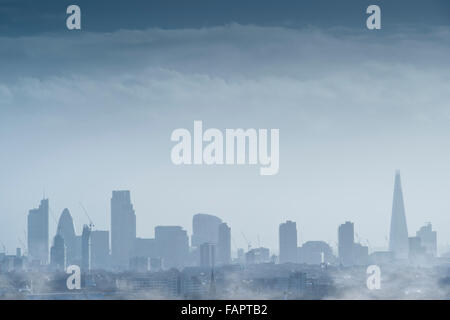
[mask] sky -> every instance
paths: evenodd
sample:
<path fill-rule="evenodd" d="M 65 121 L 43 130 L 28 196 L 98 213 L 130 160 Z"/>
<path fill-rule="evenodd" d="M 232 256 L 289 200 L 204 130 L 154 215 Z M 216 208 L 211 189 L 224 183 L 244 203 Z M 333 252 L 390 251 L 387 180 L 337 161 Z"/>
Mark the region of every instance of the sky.
<path fill-rule="evenodd" d="M 446 1 L 170 1 L 77 1 L 82 13 L 82 31 L 68 31 L 65 25 L 67 1 L 0 0 L 0 239 L 10 253 L 25 240 L 26 216 L 29 209 L 37 207 L 43 195 L 50 198 L 50 230 L 53 237 L 58 217 L 66 206 L 71 211 L 78 234 L 88 220 L 79 203 L 86 208 L 97 230 L 110 230 L 110 200 L 112 190 L 130 189 L 136 213 L 138 237 L 152 237 L 156 225 L 182 225 L 191 235 L 193 215 L 200 212 L 218 215 L 232 227 L 232 249 L 248 246 L 243 233 L 253 247 L 261 245 L 277 251 L 279 223 L 289 219 L 297 222 L 299 241 L 322 240 L 336 246 L 338 225 L 348 220 L 354 222 L 358 240 L 374 249 L 387 246 L 395 170 L 401 170 L 408 228 L 411 237 L 426 222 L 432 222 L 440 244 L 450 243 L 450 140 L 450 4 Z M 178 128 L 193 130 L 194 120 L 202 120 L 204 128 L 259 128 L 280 130 L 280 171 L 274 176 L 259 176 L 259 166 L 175 166 L 170 159 L 172 131 Z M 365 26 L 365 9 L 370 4 L 379 4 L 382 11 L 382 30 L 370 31 Z"/>

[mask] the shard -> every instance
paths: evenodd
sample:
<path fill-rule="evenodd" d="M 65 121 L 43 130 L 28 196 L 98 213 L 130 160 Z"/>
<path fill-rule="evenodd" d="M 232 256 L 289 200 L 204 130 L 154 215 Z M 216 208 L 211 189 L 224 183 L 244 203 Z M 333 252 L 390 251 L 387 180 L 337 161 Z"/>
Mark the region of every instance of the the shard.
<path fill-rule="evenodd" d="M 400 174 L 398 170 L 395 176 L 395 180 L 393 198 L 392 212 L 390 228 L 389 247 L 389 251 L 393 252 L 396 259 L 407 259 L 409 250 L 408 235 L 405 211 L 403 197 Z"/>

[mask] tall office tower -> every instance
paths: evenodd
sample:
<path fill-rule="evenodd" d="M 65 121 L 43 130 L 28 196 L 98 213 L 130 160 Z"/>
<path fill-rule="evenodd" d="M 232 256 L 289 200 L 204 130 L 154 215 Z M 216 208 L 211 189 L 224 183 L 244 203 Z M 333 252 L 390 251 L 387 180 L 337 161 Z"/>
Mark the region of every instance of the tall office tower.
<path fill-rule="evenodd" d="M 89 271 L 91 266 L 91 241 L 90 237 L 91 235 L 91 229 L 88 225 L 84 225 L 83 228 L 81 239 L 81 270 L 85 272 Z"/>
<path fill-rule="evenodd" d="M 76 255 L 76 238 L 74 226 L 72 216 L 67 208 L 63 210 L 63 211 L 59 219 L 57 228 L 57 232 L 64 240 L 66 248 L 66 259 L 67 265 L 75 264 L 77 258 Z"/>
<path fill-rule="evenodd" d="M 225 223 L 221 223 L 218 228 L 218 232 L 217 255 L 217 263 L 220 265 L 226 265 L 231 263 L 231 228 Z"/>
<path fill-rule="evenodd" d="M 297 233 L 296 222 L 288 221 L 279 225 L 279 263 L 284 263 L 291 262 L 293 263 L 298 262 L 297 255 Z"/>
<path fill-rule="evenodd" d="M 340 263 L 344 266 L 350 266 L 354 264 L 354 224 L 348 221 L 344 223 L 346 224 L 341 224 L 338 229 L 338 251 L 339 259 Z"/>
<path fill-rule="evenodd" d="M 216 245 L 214 244 L 208 243 L 204 243 L 200 245 L 200 267 L 214 267 L 216 263 Z"/>
<path fill-rule="evenodd" d="M 186 231 L 179 226 L 156 226 L 155 229 L 155 236 L 156 244 L 158 248 L 159 255 L 163 260 L 163 264 L 165 269 L 176 268 L 181 268 L 186 265 L 186 262 L 188 258 L 189 250 L 189 240 Z"/>
<path fill-rule="evenodd" d="M 428 224 L 422 227 L 416 232 L 416 236 L 420 238 L 422 247 L 425 247 L 426 253 L 431 255 L 435 257 L 437 254 L 437 232 L 432 230 L 432 226 L 430 222 Z"/>
<path fill-rule="evenodd" d="M 111 202 L 111 248 L 112 266 L 117 269 L 129 269 L 129 263 L 133 253 L 136 236 L 136 217 L 130 197 L 130 191 L 113 191 Z"/>
<path fill-rule="evenodd" d="M 219 226 L 222 222 L 222 220 L 214 215 L 204 214 L 197 214 L 193 216 L 193 227 L 192 242 L 192 246 L 198 248 L 201 244 L 206 243 L 212 243 L 217 244 L 218 240 L 218 231 Z"/>
<path fill-rule="evenodd" d="M 91 232 L 90 238 L 91 246 L 90 244 L 91 258 L 91 269 L 96 270 L 105 270 L 109 269 L 110 256 L 109 247 L 109 231 L 104 231 L 96 230 Z"/>
<path fill-rule="evenodd" d="M 56 234 L 53 240 L 53 246 L 51 247 L 50 254 L 50 263 L 51 267 L 55 270 L 62 271 L 64 271 L 66 267 L 66 248 L 64 240 L 61 235 L 57 234 Z"/>
<path fill-rule="evenodd" d="M 389 251 L 393 252 L 395 259 L 408 259 L 409 244 L 407 227 L 404 204 L 402 190 L 400 175 L 400 171 L 397 171 L 395 177 L 395 183 L 394 187 L 393 200 L 391 221 L 390 230 L 389 247 Z"/>
<path fill-rule="evenodd" d="M 49 200 L 44 198 L 40 203 L 39 208 L 30 210 L 28 216 L 27 220 L 28 230 L 28 253 L 31 260 L 39 261 L 42 264 L 46 264 L 48 261 L 49 249 Z"/>

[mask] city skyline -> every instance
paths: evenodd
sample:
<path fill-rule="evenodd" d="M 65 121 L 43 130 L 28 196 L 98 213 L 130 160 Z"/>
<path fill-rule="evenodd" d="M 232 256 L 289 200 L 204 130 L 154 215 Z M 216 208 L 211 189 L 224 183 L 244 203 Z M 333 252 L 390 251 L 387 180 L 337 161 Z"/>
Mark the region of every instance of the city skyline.
<path fill-rule="evenodd" d="M 41 200 L 39 207 L 29 210 L 28 228 L 34 237 L 27 252 L 17 248 L 15 255 L 0 253 L 0 277 L 5 280 L 17 279 L 2 287 L 2 297 L 14 297 L 18 299 L 106 299 L 228 299 L 237 295 L 247 299 L 258 297 L 262 299 L 352 299 L 364 297 L 374 299 L 428 298 L 432 297 L 442 299 L 448 296 L 447 280 L 450 252 L 437 256 L 437 233 L 429 222 L 412 235 L 407 234 L 406 219 L 402 191 L 400 173 L 396 170 L 393 189 L 390 234 L 390 250 L 369 251 L 370 243 L 362 244 L 353 222 L 347 221 L 337 227 L 337 246 L 335 253 L 329 243 L 320 240 L 299 242 L 296 222 L 288 220 L 278 225 L 279 252 L 273 252 L 261 245 L 253 246 L 243 234 L 248 244 L 247 250 L 238 247 L 236 254 L 232 256 L 232 227 L 215 215 L 200 213 L 192 216 L 193 233 L 190 238 L 183 226 L 155 226 L 155 238 L 141 238 L 136 236 L 136 227 L 139 223 L 129 190 L 113 190 L 111 200 L 111 230 L 95 230 L 95 225 L 82 205 L 89 223 L 83 225 L 82 233 L 78 235 L 74 231 L 73 220 L 68 209 L 64 209 L 59 217 L 57 231 L 48 249 L 48 221 L 50 202 L 48 198 Z M 365 276 L 373 268 L 384 271 L 376 290 L 369 285 L 369 279 L 376 275 L 370 275 L 366 282 Z M 69 284 L 69 279 L 79 277 L 79 284 Z M 414 280 L 408 279 L 410 271 Z"/>
<path fill-rule="evenodd" d="M 111 230 L 97 230 L 86 211 L 85 213 L 90 225 L 84 224 L 82 232 L 77 237 L 74 227 L 72 217 L 69 210 L 65 208 L 59 217 L 55 237 L 49 235 L 48 228 L 49 198 L 42 199 L 38 209 L 30 209 L 29 214 L 28 229 L 34 242 L 28 242 L 29 246 L 20 250 L 26 252 L 31 259 L 39 259 L 43 264 L 52 263 L 53 250 L 57 250 L 57 243 L 61 242 L 67 248 L 63 255 L 65 264 L 69 265 L 73 263 L 83 264 L 86 269 L 90 269 L 90 264 L 83 255 L 83 245 L 98 249 L 94 256 L 100 255 L 98 266 L 103 267 L 107 265 L 112 268 L 127 269 L 132 258 L 139 255 L 137 248 L 143 253 L 155 246 L 150 241 L 155 241 L 150 238 L 144 239 L 136 235 L 136 217 L 129 190 L 112 191 L 111 205 L 110 209 L 112 219 Z M 436 256 L 437 252 L 437 242 L 436 231 L 432 231 L 430 222 L 418 229 L 416 235 L 407 233 L 406 220 L 400 176 L 400 171 L 396 170 L 395 174 L 392 203 L 389 243 L 387 250 L 371 247 L 369 239 L 364 239 L 355 231 L 354 223 L 347 221 L 339 226 L 336 245 L 319 239 L 303 241 L 296 239 L 301 232 L 297 229 L 295 221 L 288 221 L 280 223 L 278 233 L 278 251 L 268 247 L 269 252 L 278 256 L 279 263 L 296 262 L 302 261 L 302 257 L 309 249 L 298 251 L 304 244 L 320 246 L 322 242 L 331 249 L 324 248 L 322 252 L 329 250 L 331 255 L 335 254 L 339 259 L 339 263 L 344 266 L 352 266 L 358 259 L 354 256 L 355 244 L 359 248 L 366 248 L 366 255 L 375 251 L 391 251 L 397 259 L 407 259 L 412 249 L 408 250 L 408 237 L 411 235 L 409 247 L 415 246 L 410 242 L 419 236 L 422 240 L 422 244 L 426 250 Z M 202 213 L 198 213 L 192 216 L 193 232 L 188 236 L 183 226 L 154 225 L 157 243 L 158 233 L 162 235 L 165 231 L 174 233 L 179 230 L 185 233 L 187 247 L 203 251 L 201 246 L 205 244 L 214 244 L 214 251 L 208 255 L 215 254 L 218 264 L 231 263 L 231 253 L 235 261 L 239 256 L 239 250 L 231 232 L 232 228 L 215 215 Z M 88 237 L 101 237 L 101 241 L 94 241 L 88 245 L 84 239 L 84 233 L 89 233 Z M 251 243 L 242 232 L 250 252 Z M 175 267 L 184 266 L 179 262 L 169 262 Z M 76 248 L 75 240 L 81 241 L 81 247 Z M 175 248 L 168 247 L 161 252 L 169 252 Z M 256 249 L 264 247 L 258 241 L 258 245 L 252 247 Z M 47 249 L 45 249 L 45 237 L 49 240 Z M 35 220 L 37 213 L 42 221 Z M 77 259 L 75 251 L 80 250 Z M 163 236 L 170 240 L 173 236 Z M 184 262 L 191 259 L 186 256 Z M 230 245 L 233 240 L 233 251 Z M 319 258 L 311 258 L 312 262 Z M 84 253 L 90 257 L 91 253 Z M 111 260 L 104 255 L 111 256 Z M 46 256 L 42 251 L 47 251 Z"/>

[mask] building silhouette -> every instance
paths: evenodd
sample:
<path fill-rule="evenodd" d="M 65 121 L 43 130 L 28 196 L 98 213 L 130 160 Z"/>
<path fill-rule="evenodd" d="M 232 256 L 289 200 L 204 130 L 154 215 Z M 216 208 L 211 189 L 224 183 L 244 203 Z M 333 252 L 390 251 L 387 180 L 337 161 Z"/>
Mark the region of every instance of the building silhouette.
<path fill-rule="evenodd" d="M 176 268 L 182 268 L 185 264 L 187 260 L 189 253 L 189 241 L 187 233 L 182 227 L 178 226 L 156 226 L 155 229 L 155 236 L 156 244 L 158 248 L 159 255 L 163 261 L 163 265 L 165 269 Z"/>
<path fill-rule="evenodd" d="M 65 244 L 66 250 L 66 261 L 67 265 L 75 264 L 77 260 L 77 252 L 76 237 L 73 220 L 71 215 L 68 209 L 66 207 L 63 211 L 59 219 L 57 229 L 57 234 L 63 238 Z"/>
<path fill-rule="evenodd" d="M 66 248 L 64 240 L 60 234 L 56 234 L 53 240 L 53 244 L 50 251 L 50 264 L 53 270 L 62 271 L 64 271 L 66 267 Z"/>
<path fill-rule="evenodd" d="M 298 261 L 297 256 L 297 232 L 296 223 L 291 221 L 286 221 L 288 222 L 280 224 L 279 229 L 279 263 L 285 263 L 290 262 L 294 263 Z"/>
<path fill-rule="evenodd" d="M 205 267 L 212 268 L 215 266 L 216 262 L 216 245 L 211 243 L 204 243 L 200 245 L 200 267 Z"/>
<path fill-rule="evenodd" d="M 113 267 L 117 269 L 128 269 L 130 260 L 133 254 L 136 236 L 136 217 L 130 197 L 130 191 L 113 191 L 111 202 L 111 255 Z"/>
<path fill-rule="evenodd" d="M 96 270 L 106 270 L 110 268 L 110 258 L 109 235 L 109 231 L 93 230 L 90 234 L 90 249 L 91 265 L 91 269 Z"/>
<path fill-rule="evenodd" d="M 354 263 L 354 224 L 348 221 L 338 227 L 338 250 L 339 262 L 344 266 L 352 266 Z"/>
<path fill-rule="evenodd" d="M 231 263 L 231 228 L 225 223 L 221 223 L 218 228 L 218 232 L 217 255 L 217 264 L 220 265 L 226 265 Z"/>
<path fill-rule="evenodd" d="M 91 227 L 87 225 L 84 225 L 83 228 L 81 239 L 81 271 L 86 272 L 90 270 L 91 268 Z"/>
<path fill-rule="evenodd" d="M 402 188 L 401 183 L 400 172 L 396 171 L 393 198 L 392 212 L 390 228 L 389 247 L 389 251 L 393 252 L 395 259 L 407 259 L 409 255 L 408 253 L 409 249 L 409 244 L 407 227 Z"/>
<path fill-rule="evenodd" d="M 222 222 L 222 220 L 214 215 L 200 213 L 193 216 L 193 232 L 191 242 L 192 240 L 192 246 L 199 248 L 201 244 L 206 243 L 210 243 L 217 244 L 219 235 L 219 226 Z"/>
<path fill-rule="evenodd" d="M 408 262 L 412 263 L 416 263 L 419 262 L 425 258 L 426 250 L 426 249 L 423 245 L 422 247 L 421 238 L 417 236 L 415 237 L 410 237 L 408 238 L 409 244 L 409 248 L 408 257 L 410 261 Z"/>
<path fill-rule="evenodd" d="M 369 259 L 369 250 L 368 246 L 365 246 L 359 243 L 354 243 L 353 250 L 353 261 L 354 265 L 365 265 L 368 263 Z"/>
<path fill-rule="evenodd" d="M 330 263 L 334 262 L 334 257 L 332 252 L 332 248 L 324 241 L 306 241 L 299 249 L 299 262 L 311 265 L 319 265 L 323 263 Z"/>
<path fill-rule="evenodd" d="M 49 252 L 49 199 L 43 199 L 40 203 L 39 207 L 35 209 L 31 209 L 28 214 L 27 220 L 28 234 L 28 250 L 29 258 L 34 261 L 38 262 L 40 264 L 47 264 L 48 260 Z"/>
<path fill-rule="evenodd" d="M 416 233 L 416 236 L 420 238 L 421 242 L 421 244 L 425 249 L 426 253 L 434 257 L 437 255 L 437 232 L 432 230 L 432 226 L 431 223 L 427 223 L 426 225 L 421 227 Z"/>
<path fill-rule="evenodd" d="M 245 263 L 248 264 L 253 264 L 266 263 L 270 262 L 270 251 L 268 248 L 260 247 L 258 248 L 254 248 L 245 253 Z"/>

